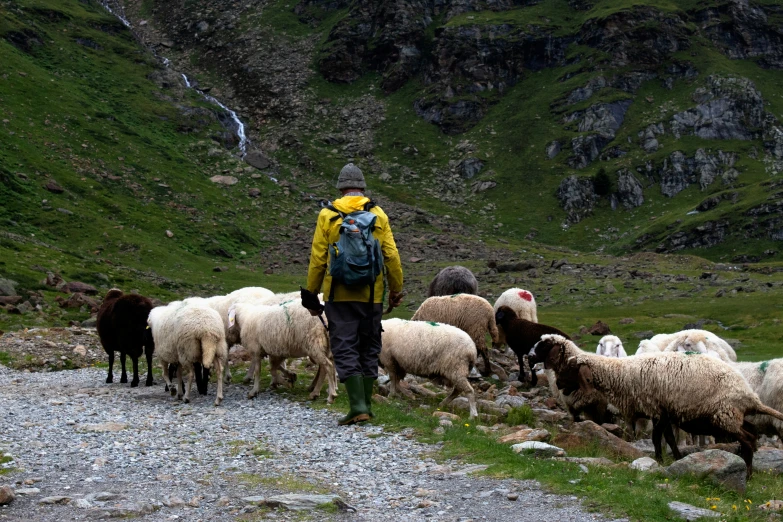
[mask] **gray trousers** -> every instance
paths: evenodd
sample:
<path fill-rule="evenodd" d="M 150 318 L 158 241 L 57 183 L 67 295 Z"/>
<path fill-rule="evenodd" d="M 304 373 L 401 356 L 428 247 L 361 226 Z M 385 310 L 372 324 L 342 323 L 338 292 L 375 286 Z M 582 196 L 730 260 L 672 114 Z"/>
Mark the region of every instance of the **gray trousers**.
<path fill-rule="evenodd" d="M 381 349 L 381 330 L 382 304 L 374 304 L 371 308 L 368 302 L 325 302 L 325 311 L 329 326 L 330 343 L 336 369 L 339 378 L 342 383 L 348 378 L 356 375 L 377 378 L 378 374 L 378 362 Z"/>

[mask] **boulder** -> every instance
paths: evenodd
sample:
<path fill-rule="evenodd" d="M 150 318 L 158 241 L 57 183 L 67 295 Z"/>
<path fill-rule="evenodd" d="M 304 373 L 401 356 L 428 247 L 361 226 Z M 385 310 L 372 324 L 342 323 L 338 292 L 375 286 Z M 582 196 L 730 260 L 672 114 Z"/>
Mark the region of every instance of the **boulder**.
<path fill-rule="evenodd" d="M 14 490 L 9 486 L 2 486 L 0 489 L 0 506 L 9 504 L 14 501 L 15 497 Z"/>
<path fill-rule="evenodd" d="M 673 476 L 679 476 L 688 474 L 704 478 L 738 492 L 744 494 L 746 487 L 746 465 L 741 457 L 721 450 L 707 450 L 707 451 L 691 454 L 675 462 L 665 469 L 666 473 Z"/>
<path fill-rule="evenodd" d="M 339 496 L 332 494 L 322 495 L 324 494 L 284 494 L 266 498 L 265 505 L 272 507 L 283 507 L 287 509 L 296 511 L 307 510 L 312 510 L 324 505 L 333 503 L 340 500 Z"/>
<path fill-rule="evenodd" d="M 97 295 L 98 291 L 95 287 L 86 283 L 78 282 L 74 281 L 66 284 L 63 288 L 66 292 L 71 293 L 75 293 L 79 292 L 88 295 Z"/>
<path fill-rule="evenodd" d="M 629 466 L 632 469 L 645 472 L 658 470 L 660 467 L 657 461 L 652 458 L 648 457 L 642 457 L 633 461 Z"/>
<path fill-rule="evenodd" d="M 209 178 L 211 182 L 227 186 L 231 186 L 235 184 L 239 181 L 236 177 L 230 176 L 216 175 Z"/>
<path fill-rule="evenodd" d="M 592 179 L 585 177 L 570 176 L 562 180 L 557 191 L 557 197 L 561 206 L 567 214 L 568 223 L 577 223 L 592 213 L 595 204 L 596 196 Z"/>
<path fill-rule="evenodd" d="M 674 501 L 668 504 L 669 508 L 677 513 L 678 515 L 686 520 L 691 521 L 704 517 L 721 517 L 720 513 L 688 504 Z"/>
<path fill-rule="evenodd" d="M 563 457 L 567 454 L 562 448 L 541 442 L 535 441 L 529 441 L 512 445 L 511 448 L 515 453 L 532 453 L 536 456 L 547 457 Z"/>
<path fill-rule="evenodd" d="M 270 167 L 271 163 L 269 159 L 264 154 L 259 151 L 250 151 L 244 156 L 244 161 L 250 165 L 260 170 L 266 169 Z"/>
<path fill-rule="evenodd" d="M 59 274 L 51 272 L 47 272 L 46 279 L 42 283 L 47 286 L 55 288 L 62 291 L 65 287 L 66 283 L 63 278 Z"/>
<path fill-rule="evenodd" d="M 0 305 L 15 305 L 21 303 L 24 297 L 11 295 L 12 296 L 0 296 Z"/>
<path fill-rule="evenodd" d="M 643 186 L 633 173 L 626 169 L 622 169 L 618 172 L 617 187 L 617 197 L 620 203 L 628 210 L 641 206 L 644 202 Z"/>
<path fill-rule="evenodd" d="M 509 443 L 513 444 L 530 441 L 534 441 L 547 442 L 551 436 L 547 430 L 541 429 L 523 429 L 518 431 L 508 434 L 499 438 L 497 442 L 505 444 Z"/>
<path fill-rule="evenodd" d="M 587 330 L 588 334 L 602 336 L 607 335 L 612 333 L 608 325 L 599 320 Z"/>
<path fill-rule="evenodd" d="M 55 298 L 61 308 L 81 308 L 82 305 L 89 307 L 90 311 L 97 312 L 99 305 L 98 301 L 81 293 L 78 292 L 71 295 L 68 299 L 64 299 L 61 297 Z"/>
<path fill-rule="evenodd" d="M 60 194 L 64 192 L 64 190 L 56 181 L 52 180 L 51 180 L 45 184 L 44 187 L 47 190 L 55 194 Z"/>
<path fill-rule="evenodd" d="M 16 292 L 16 287 L 17 283 L 15 281 L 8 279 L 0 278 L 0 296 L 15 296 Z M 9 304 L 15 304 L 14 302 Z"/>
<path fill-rule="evenodd" d="M 532 410 L 537 419 L 542 422 L 547 422 L 554 423 L 559 422 L 566 418 L 569 415 L 567 413 L 560 411 L 551 410 L 543 408 L 533 408 Z M 539 380 L 539 385 L 541 385 L 541 381 Z M 539 379 L 542 377 L 539 375 Z"/>
<path fill-rule="evenodd" d="M 555 437 L 552 442 L 567 449 L 598 445 L 605 451 L 618 457 L 636 459 L 645 456 L 644 453 L 627 442 L 612 434 L 602 427 L 591 421 L 582 421 L 574 424 L 570 432 L 562 432 Z"/>
<path fill-rule="evenodd" d="M 783 450 L 777 449 L 761 449 L 754 454 L 753 465 L 753 470 L 762 472 L 766 471 L 775 474 L 783 474 Z"/>
<path fill-rule="evenodd" d="M 459 164 L 458 169 L 460 176 L 465 179 L 471 179 L 480 172 L 484 165 L 482 161 L 476 158 L 466 158 Z"/>
<path fill-rule="evenodd" d="M 262 191 L 258 188 L 249 188 L 248 191 L 248 196 L 252 198 L 256 198 L 260 196 Z"/>

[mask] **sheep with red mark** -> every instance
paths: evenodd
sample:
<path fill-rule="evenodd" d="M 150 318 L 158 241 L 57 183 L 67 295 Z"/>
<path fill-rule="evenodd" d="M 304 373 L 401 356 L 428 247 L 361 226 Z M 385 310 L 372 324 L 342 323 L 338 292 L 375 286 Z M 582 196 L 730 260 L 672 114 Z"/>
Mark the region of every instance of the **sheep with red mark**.
<path fill-rule="evenodd" d="M 512 288 L 505 291 L 499 296 L 494 305 L 494 311 L 497 312 L 501 306 L 507 306 L 513 310 L 518 318 L 537 323 L 537 306 L 534 296 L 530 291 L 519 288 Z M 494 344 L 497 347 L 507 344 L 505 331 L 501 327 L 499 330 L 499 335 L 498 342 Z"/>
<path fill-rule="evenodd" d="M 149 298 L 134 294 L 124 294 L 120 289 L 112 288 L 106 295 L 98 311 L 97 318 L 97 330 L 102 345 L 109 358 L 109 365 L 106 383 L 113 383 L 113 368 L 115 352 L 119 352 L 122 370 L 120 383 L 127 383 L 126 362 L 126 356 L 130 356 L 133 367 L 133 378 L 131 382 L 131 387 L 137 387 L 139 383 L 138 359 L 144 352 L 146 356 L 148 373 L 145 385 L 150 387 L 153 383 L 152 366 L 152 358 L 154 346 L 145 343 L 145 333 L 148 315 L 153 308 L 153 303 Z"/>

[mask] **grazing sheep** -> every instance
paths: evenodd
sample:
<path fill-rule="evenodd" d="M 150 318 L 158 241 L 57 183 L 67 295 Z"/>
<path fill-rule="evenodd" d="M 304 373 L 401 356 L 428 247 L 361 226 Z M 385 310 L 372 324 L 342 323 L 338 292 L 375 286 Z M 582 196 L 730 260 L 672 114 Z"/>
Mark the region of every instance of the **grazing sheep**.
<path fill-rule="evenodd" d="M 704 330 L 685 330 L 672 334 L 673 338 L 664 350 L 665 351 L 694 352 L 709 354 L 713 354 L 717 357 L 726 362 L 736 362 L 737 358 L 734 350 L 727 342 L 711 332 Z"/>
<path fill-rule="evenodd" d="M 778 411 L 783 411 L 783 358 L 760 362 L 752 362 L 730 363 L 730 365 L 742 375 L 748 383 L 752 390 L 758 394 L 759 398 L 765 405 Z M 783 440 L 783 422 L 777 419 L 771 419 L 767 416 L 755 415 L 746 418 L 762 433 L 772 436 L 776 435 Z"/>
<path fill-rule="evenodd" d="M 268 355 L 270 359 L 270 370 L 273 388 L 286 382 L 279 377 L 282 371 L 287 382 L 292 386 L 297 376 L 283 367 L 286 358 L 307 357 L 320 366 L 310 393 L 310 400 L 319 396 L 325 376 L 328 383 L 328 392 L 327 403 L 332 404 L 336 395 L 337 381 L 331 355 L 328 332 L 318 317 L 311 316 L 308 310 L 297 301 L 274 305 L 261 305 L 237 302 L 230 310 L 228 315 L 231 334 L 240 339 L 242 345 L 252 354 L 254 367 L 254 385 L 247 398 L 253 398 L 258 394 L 260 382 L 260 359 Z"/>
<path fill-rule="evenodd" d="M 199 363 L 206 369 L 210 369 L 214 365 L 218 376 L 217 383 L 217 394 L 215 405 L 219 405 L 223 398 L 223 373 L 227 365 L 228 351 L 222 319 L 215 310 L 198 302 L 175 301 L 166 306 L 154 308 L 150 313 L 148 323 L 150 327 L 148 336 L 157 349 L 156 353 L 162 366 L 164 378 L 173 396 L 175 391 L 169 377 L 169 366 L 176 363 L 178 383 L 176 393 L 178 399 L 183 398 L 183 385 L 182 376 L 183 368 L 191 369 L 195 363 Z M 189 374 L 187 390 L 184 394 L 184 402 L 188 404 L 194 376 L 193 370 Z"/>
<path fill-rule="evenodd" d="M 476 347 L 469 335 L 457 327 L 436 322 L 410 321 L 399 319 L 382 320 L 382 339 L 383 345 L 380 355 L 380 361 L 390 379 L 390 395 L 400 393 L 399 381 L 409 374 L 430 378 L 454 389 L 441 403 L 441 407 L 447 406 L 461 393 L 468 395 L 470 418 L 477 418 L 476 399 L 474 391 L 468 380 L 471 367 L 475 364 L 477 357 Z"/>
<path fill-rule="evenodd" d="M 657 460 L 662 460 L 661 436 L 664 437 L 676 459 L 682 458 L 672 430 L 672 423 L 691 433 L 736 438 L 740 444 L 740 453 L 746 464 L 747 476 L 751 477 L 753 454 L 756 448 L 757 436 L 755 428 L 745 417 L 754 414 L 765 414 L 783 421 L 783 414 L 763 404 L 739 373 L 727 364 L 717 359 L 699 354 L 665 353 L 616 359 L 583 352 L 572 342 L 559 335 L 546 335 L 531 351 L 531 357 L 554 371 L 558 388 L 567 396 L 578 390 L 585 392 L 600 391 L 627 419 L 639 415 L 653 419 L 653 442 Z"/>
<path fill-rule="evenodd" d="M 635 355 L 639 355 L 647 353 L 659 353 L 664 351 L 664 350 L 674 338 L 673 334 L 657 334 L 650 339 L 641 341 Z"/>
<path fill-rule="evenodd" d="M 621 341 L 617 336 L 611 335 L 607 335 L 602 337 L 597 346 L 596 353 L 607 357 L 616 357 L 614 358 L 628 357 Z"/>
<path fill-rule="evenodd" d="M 429 286 L 428 290 L 427 297 L 452 295 L 460 293 L 467 294 L 478 294 L 478 283 L 476 277 L 468 268 L 457 265 L 444 268 L 434 277 Z"/>
<path fill-rule="evenodd" d="M 133 378 L 131 382 L 131 388 L 139 385 L 138 360 L 144 350 L 146 356 L 148 373 L 145 385 L 150 387 L 153 383 L 152 360 L 154 346 L 145 343 L 146 338 L 145 333 L 148 315 L 153 308 L 151 300 L 143 296 L 131 294 L 124 294 L 120 289 L 112 288 L 106 295 L 97 313 L 97 330 L 102 345 L 109 357 L 109 365 L 106 383 L 113 383 L 113 368 L 115 352 L 119 352 L 122 370 L 120 383 L 127 383 L 126 364 L 126 355 L 131 357 L 133 368 Z"/>
<path fill-rule="evenodd" d="M 481 373 L 485 376 L 491 374 L 493 370 L 498 371 L 499 367 L 492 368 L 488 355 L 488 348 L 485 341 L 485 335 L 489 333 L 494 344 L 498 339 L 498 330 L 492 305 L 482 297 L 469 294 L 458 294 L 444 297 L 431 297 L 425 300 L 411 318 L 415 321 L 431 321 L 443 323 L 455 326 L 468 333 L 474 342 L 476 347 L 484 362 L 485 370 Z"/>

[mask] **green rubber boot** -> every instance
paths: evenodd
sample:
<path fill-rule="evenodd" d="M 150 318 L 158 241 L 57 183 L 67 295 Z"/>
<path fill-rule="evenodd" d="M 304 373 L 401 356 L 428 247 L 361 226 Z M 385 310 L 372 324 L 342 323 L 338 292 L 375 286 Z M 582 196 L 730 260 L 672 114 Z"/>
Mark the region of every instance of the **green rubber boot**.
<path fill-rule="evenodd" d="M 368 414 L 370 418 L 374 418 L 374 415 L 371 410 L 373 390 L 374 383 L 376 379 L 372 377 L 364 376 L 363 380 L 365 403 L 367 407 Z"/>
<path fill-rule="evenodd" d="M 365 400 L 365 393 L 363 379 L 363 375 L 354 375 L 346 379 L 344 383 L 349 401 L 350 409 L 347 415 L 338 421 L 338 425 L 348 425 L 366 421 L 370 418 Z"/>

